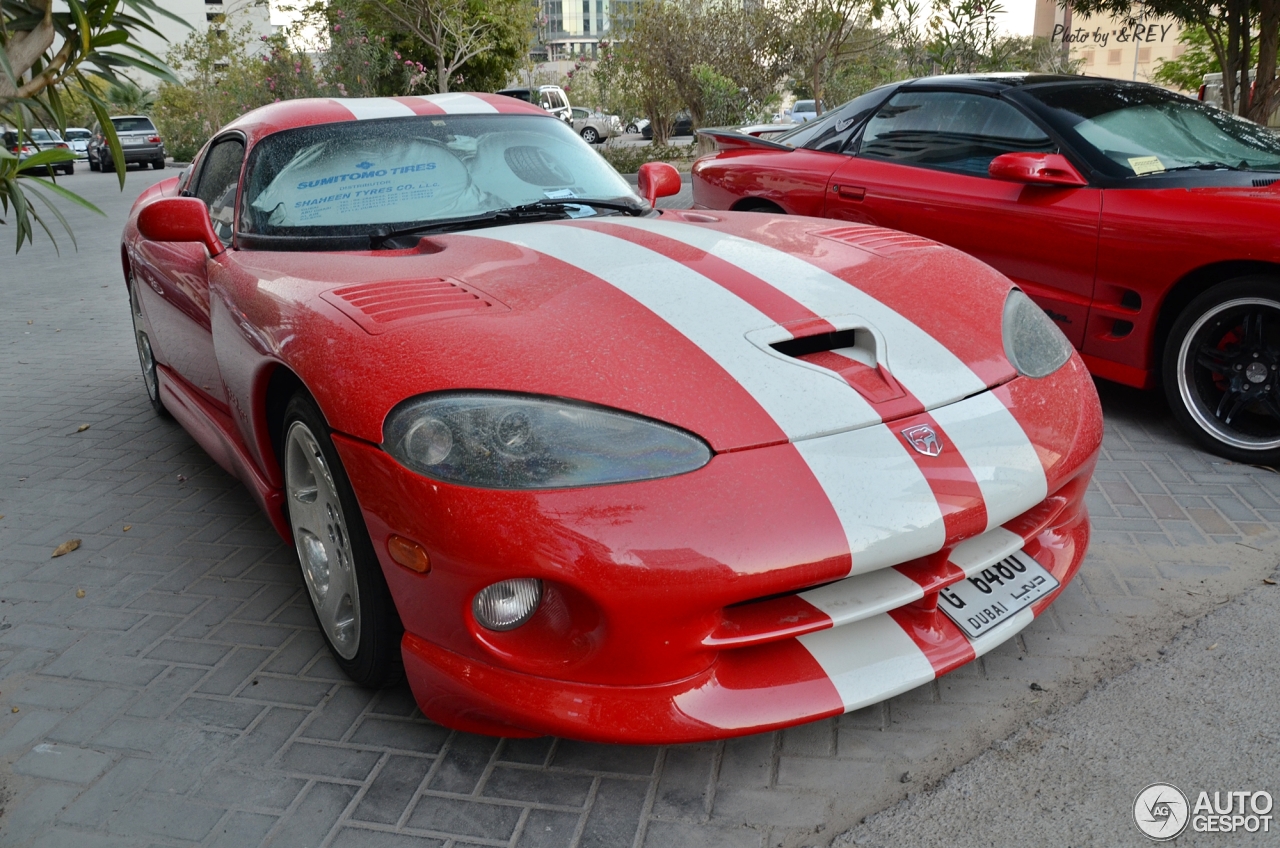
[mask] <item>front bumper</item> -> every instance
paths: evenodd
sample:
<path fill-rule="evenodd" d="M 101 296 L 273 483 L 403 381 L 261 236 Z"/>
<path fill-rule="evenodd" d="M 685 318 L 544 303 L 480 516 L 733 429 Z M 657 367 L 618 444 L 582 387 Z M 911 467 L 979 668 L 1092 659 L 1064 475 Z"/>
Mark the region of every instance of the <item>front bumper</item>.
<path fill-rule="evenodd" d="M 1097 397 L 1078 357 L 1056 374 L 1039 381 L 1020 379 L 946 409 L 990 403 L 993 397 L 1014 414 L 1043 468 L 1045 486 L 999 502 L 968 504 L 956 495 L 947 527 L 971 528 L 934 545 L 905 508 L 896 512 L 905 522 L 879 548 L 851 554 L 851 541 L 794 445 L 784 444 L 718 455 L 703 469 L 680 477 L 592 489 L 539 492 L 480 491 L 451 486 L 408 473 L 374 445 L 336 437 L 406 630 L 402 648 L 408 677 L 423 714 L 450 727 L 503 735 L 553 734 L 608 742 L 686 742 L 758 732 L 854 710 L 913 688 L 982 654 L 1016 634 L 1057 595 L 1046 597 L 978 640 L 970 641 L 937 608 L 938 591 L 1022 549 L 1066 585 L 1080 567 L 1090 534 L 1083 499 L 1102 436 Z M 525 626 L 503 633 L 487 632 L 470 617 L 470 601 L 483 586 L 510 577 L 539 577 L 545 585 L 543 606 Z M 417 541 L 431 554 L 431 572 L 421 575 L 396 565 L 385 551 L 392 533 Z M 970 519 L 977 508 L 992 513 L 976 525 Z M 886 501 L 906 497 L 884 490 Z"/>

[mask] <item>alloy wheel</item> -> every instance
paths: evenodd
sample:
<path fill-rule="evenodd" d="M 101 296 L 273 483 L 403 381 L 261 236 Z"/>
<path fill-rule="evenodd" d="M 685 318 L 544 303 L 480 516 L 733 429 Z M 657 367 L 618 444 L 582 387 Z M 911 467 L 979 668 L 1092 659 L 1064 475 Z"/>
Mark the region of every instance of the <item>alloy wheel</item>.
<path fill-rule="evenodd" d="M 1242 297 L 1215 303 L 1192 324 L 1180 339 L 1175 372 L 1179 397 L 1194 422 L 1216 441 L 1239 450 L 1263 452 L 1280 449 L 1280 302 L 1263 297 Z"/>
<path fill-rule="evenodd" d="M 352 660 L 359 650 L 361 622 L 359 588 L 355 574 L 351 541 L 335 483 L 315 435 L 303 421 L 294 421 L 285 436 L 285 484 L 289 515 L 302 573 L 318 619 L 334 651 L 345 660 Z"/>

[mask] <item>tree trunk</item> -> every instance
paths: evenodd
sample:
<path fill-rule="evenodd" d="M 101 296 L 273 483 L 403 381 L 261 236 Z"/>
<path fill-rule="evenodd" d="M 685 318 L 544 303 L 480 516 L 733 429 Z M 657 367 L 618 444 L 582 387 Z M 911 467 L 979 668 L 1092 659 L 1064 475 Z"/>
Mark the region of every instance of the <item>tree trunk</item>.
<path fill-rule="evenodd" d="M 1280 0 L 1259 0 L 1259 31 L 1258 38 L 1259 56 L 1253 100 L 1248 117 L 1265 127 L 1269 122 L 1279 86 L 1276 77 L 1277 54 L 1280 49 Z"/>
<path fill-rule="evenodd" d="M 1223 109 L 1228 112 L 1236 112 L 1239 104 L 1238 91 L 1239 93 L 1240 45 L 1239 21 L 1235 12 L 1240 0 L 1229 0 L 1225 8 L 1227 20 L 1227 32 L 1226 55 L 1223 65 Z"/>
<path fill-rule="evenodd" d="M 449 89 L 449 72 L 441 52 L 437 51 L 436 61 L 437 81 L 437 93 L 448 93 Z"/>
<path fill-rule="evenodd" d="M 815 101 L 815 113 L 820 116 L 823 112 L 823 96 L 825 92 L 823 82 L 823 62 L 819 60 L 814 62 L 810 70 L 811 76 L 811 89 L 812 95 Z"/>

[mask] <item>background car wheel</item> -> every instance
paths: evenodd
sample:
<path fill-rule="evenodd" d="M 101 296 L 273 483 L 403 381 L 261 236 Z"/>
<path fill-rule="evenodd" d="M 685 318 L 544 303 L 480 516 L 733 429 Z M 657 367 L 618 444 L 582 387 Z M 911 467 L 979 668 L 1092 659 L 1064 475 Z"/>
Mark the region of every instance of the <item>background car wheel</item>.
<path fill-rule="evenodd" d="M 1184 309 L 1171 330 L 1164 350 L 1163 375 L 1167 399 L 1178 422 L 1207 449 L 1238 462 L 1272 465 L 1280 461 L 1280 281 L 1264 277 L 1247 277 L 1223 283 L 1201 294 Z"/>
<path fill-rule="evenodd" d="M 158 373 L 145 325 L 137 292 L 137 285 L 132 277 L 129 281 L 131 311 L 136 344 L 143 376 L 144 384 L 150 403 L 157 414 L 163 418 L 171 418 L 170 414 L 164 406 L 158 391 Z"/>
<path fill-rule="evenodd" d="M 163 170 L 166 166 L 165 160 L 162 158 L 159 158 L 152 160 L 151 165 L 154 170 Z"/>
<path fill-rule="evenodd" d="M 96 160 L 91 157 L 89 159 L 89 165 L 90 171 L 95 172 L 100 171 L 100 166 Z"/>
<path fill-rule="evenodd" d="M 596 144 L 599 140 L 599 134 L 595 128 L 591 127 L 585 127 L 581 133 L 581 138 L 589 144 Z"/>
<path fill-rule="evenodd" d="M 110 157 L 100 159 L 101 171 L 110 173 L 115 171 L 115 166 L 114 162 Z M 126 165 L 126 171 L 127 169 L 127 163 Z"/>
<path fill-rule="evenodd" d="M 63 169 L 64 175 L 74 175 L 74 163 L 68 162 Z"/>
<path fill-rule="evenodd" d="M 284 474 L 286 507 L 302 575 L 317 623 L 339 666 L 357 684 L 377 688 L 397 683 L 404 674 L 399 644 L 403 630 L 353 492 L 331 440 L 325 420 L 310 397 L 300 392 L 289 401 L 285 411 L 280 454 Z"/>
<path fill-rule="evenodd" d="M 633 123 L 627 125 L 626 130 L 627 133 L 632 134 L 636 133 L 639 131 L 636 125 Z"/>

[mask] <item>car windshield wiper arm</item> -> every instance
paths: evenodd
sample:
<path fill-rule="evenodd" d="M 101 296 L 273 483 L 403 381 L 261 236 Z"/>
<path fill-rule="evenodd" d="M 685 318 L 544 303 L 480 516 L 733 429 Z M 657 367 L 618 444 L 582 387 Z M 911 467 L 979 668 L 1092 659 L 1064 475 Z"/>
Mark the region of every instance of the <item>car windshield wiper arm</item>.
<path fill-rule="evenodd" d="M 548 198 L 500 210 L 498 214 L 507 214 L 516 217 L 533 212 L 544 212 L 567 206 L 594 207 L 624 212 L 633 216 L 644 215 L 648 207 L 628 201 L 572 197 L 565 198 Z"/>
<path fill-rule="evenodd" d="M 1164 172 L 1169 172 L 1189 170 L 1224 170 L 1237 171 L 1245 169 L 1225 163 L 1216 161 L 1208 162 L 1197 162 L 1193 164 L 1173 167 L 1164 169 Z"/>
<path fill-rule="evenodd" d="M 568 217 L 567 206 L 590 206 L 625 212 L 635 216 L 642 215 L 647 211 L 644 206 L 617 200 L 586 199 L 580 198 L 557 198 L 540 200 L 534 202 L 457 218 L 433 220 L 398 229 L 376 228 L 369 235 L 371 249 L 377 249 L 387 242 L 403 236 L 441 232 L 511 222 L 509 221 Z"/>

